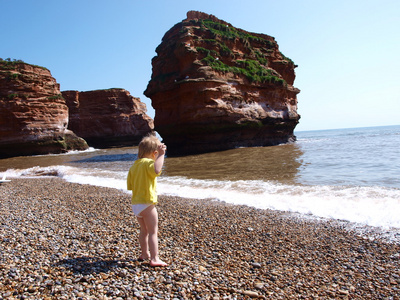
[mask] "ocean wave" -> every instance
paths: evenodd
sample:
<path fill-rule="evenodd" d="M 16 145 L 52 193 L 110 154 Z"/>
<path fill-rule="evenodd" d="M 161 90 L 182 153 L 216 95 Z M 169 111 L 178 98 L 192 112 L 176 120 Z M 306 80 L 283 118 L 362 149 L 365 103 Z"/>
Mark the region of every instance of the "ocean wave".
<path fill-rule="evenodd" d="M 268 209 L 295 212 L 307 215 L 313 215 L 319 217 L 336 219 L 359 223 L 371 226 L 377 226 L 387 228 L 400 228 L 400 219 L 397 212 L 400 211 L 400 189 L 377 187 L 318 186 L 288 185 L 262 181 L 219 181 L 164 177 L 159 182 L 160 193 L 184 197 L 204 199 L 209 198 L 234 204 L 251 206 L 262 209 Z"/>
<path fill-rule="evenodd" d="M 194 179 L 176 176 L 161 176 L 158 180 L 158 192 L 162 195 L 170 195 L 188 198 L 203 199 L 212 199 L 238 205 L 246 205 L 258 208 L 294 212 L 309 216 L 349 221 L 376 227 L 389 228 L 400 228 L 400 219 L 398 215 L 400 208 L 400 189 L 379 187 L 360 187 L 320 185 L 287 185 L 269 181 L 253 180 L 223 181 Z M 56 176 L 70 182 L 120 189 L 126 191 L 126 172 L 122 172 L 66 166 L 37 167 L 21 170 L 11 169 L 0 175 L 6 174 L 7 178 L 21 177 Z"/>
<path fill-rule="evenodd" d="M 99 150 L 99 149 L 91 147 L 87 148 L 89 149 L 83 150 L 70 150 L 64 153 L 57 153 L 41 154 L 33 156 L 35 157 L 43 157 L 60 156 L 64 156 L 80 154 L 87 153 L 95 152 Z"/>

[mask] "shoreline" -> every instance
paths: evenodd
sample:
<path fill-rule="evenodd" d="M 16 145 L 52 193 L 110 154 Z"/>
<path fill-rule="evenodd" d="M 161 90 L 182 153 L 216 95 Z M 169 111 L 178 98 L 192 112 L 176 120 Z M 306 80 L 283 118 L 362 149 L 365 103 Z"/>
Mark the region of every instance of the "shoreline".
<path fill-rule="evenodd" d="M 310 220 L 298 217 L 293 213 L 266 210 L 208 200 L 187 199 L 169 196 L 159 196 L 159 241 L 160 257 L 170 265 L 165 268 L 152 268 L 145 262 L 135 261 L 139 251 L 137 238 L 138 225 L 129 206 L 130 195 L 119 190 L 72 183 L 54 177 L 42 178 L 18 179 L 0 185 L 0 245 L 3 250 L 0 262 L 0 296 L 6 299 L 20 298 L 33 299 L 40 297 L 47 299 L 142 299 L 146 298 L 163 299 L 242 299 L 252 297 L 274 299 L 308 297 L 337 298 L 381 298 L 390 297 L 397 300 L 400 292 L 400 245 L 377 238 L 372 240 L 351 231 L 339 221 L 329 220 Z"/>

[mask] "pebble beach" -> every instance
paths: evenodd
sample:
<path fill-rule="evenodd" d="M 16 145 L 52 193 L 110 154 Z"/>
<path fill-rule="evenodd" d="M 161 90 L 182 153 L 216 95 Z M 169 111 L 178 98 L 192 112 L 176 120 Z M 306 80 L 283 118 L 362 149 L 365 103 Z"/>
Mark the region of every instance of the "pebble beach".
<path fill-rule="evenodd" d="M 147 261 L 142 262 L 135 260 L 139 254 L 138 237 L 138 224 L 129 206 L 130 195 L 120 190 L 66 182 L 59 178 L 49 177 L 18 179 L 0 185 L 0 299 L 364 299 L 400 299 L 400 244 L 376 238 L 372 239 L 358 234 L 332 220 L 309 220 L 290 213 L 227 204 L 210 200 L 198 200 L 167 196 L 159 196 L 159 240 L 160 258 L 170 265 L 162 268 L 151 267 Z"/>

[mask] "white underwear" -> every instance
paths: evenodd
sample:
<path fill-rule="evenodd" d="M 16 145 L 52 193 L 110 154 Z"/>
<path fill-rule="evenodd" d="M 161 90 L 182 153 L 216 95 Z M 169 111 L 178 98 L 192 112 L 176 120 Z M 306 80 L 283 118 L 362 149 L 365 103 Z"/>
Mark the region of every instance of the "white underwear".
<path fill-rule="evenodd" d="M 133 204 L 135 205 L 131 205 L 133 213 L 137 216 L 135 217 L 142 218 L 142 216 L 140 216 L 140 213 L 148 207 L 152 205 L 153 204 Z"/>

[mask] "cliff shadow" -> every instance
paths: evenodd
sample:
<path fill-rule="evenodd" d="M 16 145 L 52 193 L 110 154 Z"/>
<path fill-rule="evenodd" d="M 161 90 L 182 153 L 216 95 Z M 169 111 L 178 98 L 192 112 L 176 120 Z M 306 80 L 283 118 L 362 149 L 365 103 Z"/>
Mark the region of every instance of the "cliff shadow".
<path fill-rule="evenodd" d="M 91 157 L 73 161 L 70 162 L 72 163 L 91 163 L 108 162 L 125 161 L 130 162 L 134 161 L 138 158 L 137 154 L 126 153 L 124 154 L 115 154 L 99 155 Z"/>
<path fill-rule="evenodd" d="M 171 176 L 178 176 L 199 179 L 210 180 L 256 180 L 275 181 L 283 183 L 294 183 L 303 165 L 303 152 L 299 146 L 295 143 L 290 143 L 277 146 L 261 147 L 248 147 L 188 156 L 182 157 L 171 157 L 166 160 L 164 174 Z M 188 168 L 189 164 L 192 167 Z"/>

